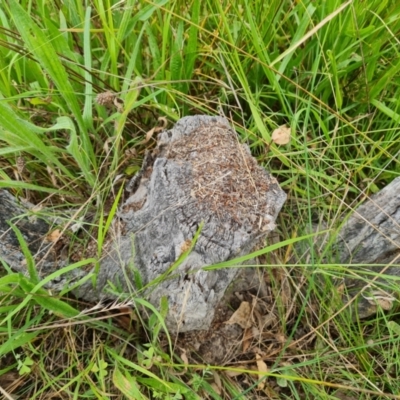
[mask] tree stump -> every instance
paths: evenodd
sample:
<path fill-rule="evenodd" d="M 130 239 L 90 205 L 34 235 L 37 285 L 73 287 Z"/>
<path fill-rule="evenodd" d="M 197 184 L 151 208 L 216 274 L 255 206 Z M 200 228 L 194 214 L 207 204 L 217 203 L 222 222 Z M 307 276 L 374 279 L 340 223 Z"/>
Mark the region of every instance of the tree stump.
<path fill-rule="evenodd" d="M 206 329 L 210 326 L 217 305 L 228 286 L 237 273 L 238 268 L 228 268 L 206 271 L 202 268 L 241 256 L 251 251 L 260 239 L 266 236 L 274 227 L 274 222 L 286 198 L 277 181 L 258 164 L 245 145 L 241 145 L 226 119 L 219 117 L 195 116 L 181 119 L 173 129 L 161 132 L 156 149 L 146 155 L 141 171 L 128 185 L 129 196 L 120 209 L 115 226 L 114 241 L 104 248 L 105 256 L 102 260 L 95 287 L 89 280 L 75 290 L 77 296 L 93 302 L 105 296 L 110 282 L 135 295 L 134 276 L 136 269 L 144 285 L 151 285 L 141 295 L 158 308 L 162 298 L 168 299 L 169 311 L 165 321 L 172 332 Z M 2 256 L 9 265 L 19 271 L 24 269 L 20 261 L 24 258 L 17 246 L 12 232 L 4 226 L 0 228 L 9 244 L 13 242 L 13 258 L 6 251 Z M 58 264 L 50 252 L 41 263 L 47 266 L 43 276 L 65 264 L 66 260 Z M 86 273 L 79 270 L 64 279 L 74 282 Z M 8 210 L 5 216 L 24 214 L 15 202 L 16 210 Z M 49 283 L 51 288 L 60 288 L 65 281 Z M 23 233 L 30 243 L 28 230 L 37 228 L 29 225 Z M 32 248 L 35 254 L 43 255 L 43 251 Z M 26 221 L 24 217 L 17 225 L 22 227 Z M 45 226 L 38 235 L 46 235 Z M 182 256 L 193 245 L 189 254 Z M 194 242 L 196 232 L 200 233 Z"/>

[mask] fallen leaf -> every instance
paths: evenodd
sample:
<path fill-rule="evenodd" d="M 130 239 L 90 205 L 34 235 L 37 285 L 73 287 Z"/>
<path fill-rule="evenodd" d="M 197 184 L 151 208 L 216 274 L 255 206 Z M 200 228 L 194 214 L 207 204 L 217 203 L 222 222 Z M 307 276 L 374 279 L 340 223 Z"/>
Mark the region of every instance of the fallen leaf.
<path fill-rule="evenodd" d="M 113 103 L 119 113 L 123 113 L 124 111 L 124 101 L 121 99 L 117 97 L 115 97 L 113 101 Z"/>
<path fill-rule="evenodd" d="M 168 124 L 168 122 L 166 118 L 167 117 L 160 117 L 159 116 L 158 121 L 162 123 L 161 127 L 160 127 L 161 129 L 159 130 L 162 130 L 166 128 Z"/>
<path fill-rule="evenodd" d="M 184 371 L 185 373 L 187 370 L 187 366 L 189 363 L 188 356 L 187 358 L 186 350 L 184 349 L 180 356 L 185 366 Z"/>
<path fill-rule="evenodd" d="M 244 373 L 239 371 L 233 370 L 226 370 L 225 373 L 228 377 L 235 377 L 239 376 L 243 374 Z"/>
<path fill-rule="evenodd" d="M 132 147 L 133 148 L 130 148 L 126 150 L 125 151 L 125 155 L 127 159 L 134 158 L 138 156 L 138 153 L 136 149 Z"/>
<path fill-rule="evenodd" d="M 222 382 L 218 372 L 217 371 L 213 371 L 213 374 L 214 382 L 211 384 L 218 395 L 221 395 L 222 391 Z"/>
<path fill-rule="evenodd" d="M 258 354 L 256 354 L 256 359 L 257 367 L 259 372 L 266 373 L 268 372 L 268 368 L 266 364 L 262 359 L 262 357 Z M 258 389 L 263 390 L 265 386 L 265 380 L 262 380 L 258 385 Z"/>
<path fill-rule="evenodd" d="M 397 299 L 386 292 L 380 290 L 376 290 L 371 293 L 371 296 L 367 296 L 363 295 L 363 296 L 370 304 L 374 305 L 378 305 L 384 310 L 390 310 L 393 306 L 393 302 Z"/>
<path fill-rule="evenodd" d="M 273 131 L 271 138 L 274 143 L 278 145 L 284 145 L 289 143 L 290 141 L 290 132 L 291 132 L 290 128 L 285 125 L 282 125 Z"/>
<path fill-rule="evenodd" d="M 109 144 L 113 142 L 114 140 L 115 142 L 115 136 L 111 136 L 113 137 L 110 137 L 104 142 L 103 147 L 105 153 L 108 153 L 110 149 L 110 148 Z"/>
<path fill-rule="evenodd" d="M 145 144 L 151 139 L 153 135 L 156 131 L 156 129 L 154 126 L 153 128 L 146 132 L 146 136 L 144 140 L 139 143 L 141 144 Z"/>
<path fill-rule="evenodd" d="M 251 344 L 253 336 L 253 333 L 252 328 L 247 328 L 243 336 L 242 348 L 242 352 L 245 353 L 249 348 Z"/>
<path fill-rule="evenodd" d="M 58 229 L 57 229 L 52 232 L 46 237 L 47 241 L 52 242 L 57 242 L 59 239 L 61 235 L 61 231 Z"/>
<path fill-rule="evenodd" d="M 226 323 L 231 325 L 236 323 L 244 329 L 251 327 L 251 310 L 250 303 L 248 302 L 243 301 L 238 308 L 231 317 Z"/>

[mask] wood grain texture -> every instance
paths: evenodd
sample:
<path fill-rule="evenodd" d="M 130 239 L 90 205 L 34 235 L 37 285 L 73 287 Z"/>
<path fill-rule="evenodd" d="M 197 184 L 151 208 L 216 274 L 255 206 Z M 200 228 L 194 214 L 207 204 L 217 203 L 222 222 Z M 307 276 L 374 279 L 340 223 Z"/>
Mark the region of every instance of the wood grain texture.
<path fill-rule="evenodd" d="M 338 259 L 345 264 L 358 264 L 352 268 L 355 272 L 345 281 L 348 292 L 348 301 L 357 296 L 357 306 L 356 313 L 359 318 L 367 317 L 375 313 L 381 300 L 385 297 L 389 299 L 394 292 L 387 288 L 395 284 L 396 277 L 400 278 L 400 178 L 396 178 L 388 185 L 357 208 L 343 225 L 338 236 L 337 246 Z M 381 266 L 373 266 L 373 264 L 381 264 Z M 376 275 L 371 275 L 372 270 Z"/>

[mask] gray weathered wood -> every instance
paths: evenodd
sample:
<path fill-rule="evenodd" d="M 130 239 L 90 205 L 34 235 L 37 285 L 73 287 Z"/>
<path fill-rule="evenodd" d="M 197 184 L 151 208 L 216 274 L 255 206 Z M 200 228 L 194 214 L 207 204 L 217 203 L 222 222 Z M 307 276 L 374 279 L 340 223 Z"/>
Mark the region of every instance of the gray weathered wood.
<path fill-rule="evenodd" d="M 245 146 L 239 144 L 236 134 L 225 119 L 218 117 L 197 116 L 182 118 L 172 130 L 161 132 L 157 148 L 147 156 L 140 174 L 129 185 L 132 193 L 122 207 L 119 215 L 125 225 L 125 230 L 133 235 L 124 237 L 111 257 L 103 261 L 102 266 L 113 263 L 118 254 L 123 265 L 132 264 L 132 247 L 135 251 L 133 263 L 140 273 L 145 284 L 151 282 L 169 269 L 188 247 L 200 225 L 204 223 L 201 233 L 192 251 L 174 272 L 175 278 L 162 281 L 147 291 L 146 296 L 152 304 L 159 305 L 162 296 L 168 298 L 169 312 L 166 321 L 172 331 L 184 331 L 208 328 L 214 315 L 214 309 L 237 272 L 235 268 L 204 271 L 203 267 L 231 259 L 249 252 L 260 237 L 266 236 L 274 227 L 274 221 L 286 197 L 276 181 L 256 163 Z"/>
<path fill-rule="evenodd" d="M 385 297 L 385 291 L 389 299 L 391 293 L 387 293 L 387 282 L 395 277 L 400 277 L 400 178 L 396 178 L 388 185 L 357 208 L 343 225 L 338 236 L 337 247 L 338 257 L 341 263 L 357 264 L 358 278 L 355 276 L 346 280 L 346 285 L 349 291 L 349 298 L 362 292 L 358 300 L 357 315 L 362 318 L 371 315 L 376 311 L 379 300 Z M 377 274 L 381 274 L 372 285 L 370 281 L 375 277 L 370 275 L 364 279 L 368 275 L 362 273 L 363 269 L 367 273 L 373 271 Z M 382 264 L 373 268 L 372 264 Z M 384 288 L 383 292 L 378 291 L 380 287 Z"/>
<path fill-rule="evenodd" d="M 113 239 L 105 249 L 95 288 L 90 279 L 75 290 L 77 296 L 93 302 L 107 295 L 108 283 L 118 285 L 126 292 L 136 293 L 133 276 L 133 267 L 138 270 L 144 285 L 153 282 L 166 273 L 189 247 L 200 224 L 204 224 L 198 239 L 189 255 L 173 272 L 173 278 L 168 276 L 139 294 L 158 307 L 163 296 L 169 301 L 169 311 L 166 321 L 170 331 L 185 331 L 208 328 L 212 320 L 215 308 L 237 271 L 234 267 L 204 272 L 203 267 L 231 259 L 251 251 L 259 239 L 267 235 L 274 227 L 274 221 L 286 198 L 275 179 L 259 166 L 246 147 L 238 142 L 237 136 L 223 117 L 196 116 L 183 118 L 171 129 L 161 133 L 156 149 L 147 155 L 141 171 L 128 186 L 130 193 L 113 225 Z M 0 254 L 11 267 L 19 271 L 24 271 L 23 258 L 12 232 L 0 226 L 3 243 Z M 43 268 L 39 269 L 42 277 L 65 265 L 67 261 L 42 249 L 32 248 Z M 51 282 L 48 286 L 56 289 L 76 281 L 88 273 L 78 270 L 56 282 Z M 15 210 L 7 210 L 5 218 L 25 213 L 24 208 L 10 198 L 9 203 L 15 206 Z M 45 223 L 35 239 L 42 247 L 48 230 Z M 17 226 L 26 226 L 25 236 L 30 243 L 29 230 L 36 231 L 36 226 L 28 226 L 24 217 Z M 12 251 L 6 250 L 12 241 Z M 0 204 L 0 214 L 5 210 Z M 46 259 L 39 259 L 47 254 Z"/>
<path fill-rule="evenodd" d="M 392 255 L 399 252 L 400 240 L 400 178 L 396 178 L 378 193 L 374 195 L 360 206 L 355 211 L 343 225 L 338 235 L 339 239 L 338 243 L 340 251 L 340 261 L 344 263 L 350 262 L 359 264 L 366 263 L 373 264 Z"/>

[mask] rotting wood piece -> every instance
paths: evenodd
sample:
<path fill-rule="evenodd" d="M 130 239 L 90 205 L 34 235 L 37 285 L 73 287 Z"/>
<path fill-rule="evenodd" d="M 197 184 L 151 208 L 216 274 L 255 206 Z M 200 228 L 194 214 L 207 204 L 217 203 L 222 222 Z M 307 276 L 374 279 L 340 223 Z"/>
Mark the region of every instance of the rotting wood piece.
<path fill-rule="evenodd" d="M 186 331 L 209 328 L 213 317 L 215 308 L 237 272 L 237 268 L 230 268 L 206 271 L 201 268 L 237 257 L 251 251 L 258 239 L 267 235 L 274 227 L 274 222 L 286 198 L 277 181 L 258 165 L 245 146 L 240 144 L 236 134 L 225 119 L 220 117 L 195 116 L 181 119 L 173 128 L 160 134 L 157 147 L 146 159 L 139 175 L 131 183 L 132 193 L 123 206 L 119 215 L 125 224 L 125 230 L 134 234 L 134 246 L 135 250 L 134 265 L 138 268 L 145 283 L 151 282 L 169 269 L 185 250 L 202 222 L 204 226 L 192 251 L 174 272 L 175 278 L 165 280 L 147 292 L 148 298 L 153 305 L 158 305 L 164 295 L 168 299 L 169 311 L 166 321 L 171 331 Z"/>
<path fill-rule="evenodd" d="M 165 321 L 172 332 L 206 329 L 210 326 L 217 305 L 228 286 L 237 273 L 238 268 L 227 268 L 205 272 L 204 267 L 238 257 L 251 251 L 260 238 L 264 237 L 275 227 L 274 222 L 286 198 L 277 181 L 271 175 L 258 165 L 246 146 L 239 143 L 238 138 L 226 119 L 220 117 L 195 116 L 184 118 L 177 122 L 173 129 L 161 132 L 156 149 L 146 156 L 141 170 L 127 187 L 130 194 L 110 228 L 109 237 L 113 239 L 103 248 L 103 256 L 94 286 L 90 278 L 73 290 L 77 297 L 93 302 L 103 298 L 112 297 L 109 290 L 111 284 L 130 295 L 144 297 L 158 308 L 162 297 L 168 299 L 169 311 Z M 52 258 L 53 244 L 46 245 L 46 238 L 51 229 L 51 222 L 43 222 L 43 228 L 27 225 L 30 206 L 21 205 L 5 191 L 0 191 L 14 208 L 9 210 L 0 202 L 0 214 L 4 216 L 0 234 L 2 238 L 1 257 L 15 270 L 27 273 L 23 255 L 11 231 L 5 221 L 14 216 L 23 215 L 16 225 L 37 231 L 38 236 L 31 240 L 28 232 L 23 233 L 29 243 L 37 242 L 40 249 L 31 248 L 38 264 L 40 277 L 44 278 L 69 263 L 57 254 Z M 93 272 L 77 269 L 48 283 L 47 287 L 60 290 Z M 173 271 L 173 275 L 159 281 L 189 247 L 201 223 L 205 223 L 193 249 L 184 261 Z M 140 274 L 143 284 L 157 283 L 138 293 L 135 287 L 134 268 Z"/>
<path fill-rule="evenodd" d="M 339 261 L 344 264 L 358 264 L 352 268 L 353 277 L 346 279 L 345 283 L 348 292 L 346 300 L 351 301 L 357 295 L 356 308 L 351 307 L 358 318 L 365 318 L 375 313 L 380 306 L 388 310 L 394 301 L 393 295 L 395 291 L 387 288 L 396 286 L 395 282 L 400 278 L 400 176 L 361 205 L 355 211 L 344 224 L 339 232 L 336 248 Z M 373 266 L 375 264 L 382 266 Z"/>

